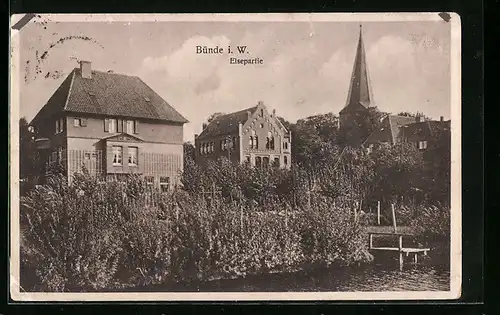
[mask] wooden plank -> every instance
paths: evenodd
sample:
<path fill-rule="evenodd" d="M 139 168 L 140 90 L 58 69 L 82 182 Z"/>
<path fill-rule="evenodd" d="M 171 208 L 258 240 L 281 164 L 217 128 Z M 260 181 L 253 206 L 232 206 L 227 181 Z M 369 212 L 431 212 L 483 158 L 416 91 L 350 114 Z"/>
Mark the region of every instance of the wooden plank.
<path fill-rule="evenodd" d="M 404 253 L 421 253 L 430 251 L 430 249 L 428 248 L 403 248 L 400 250 L 399 248 L 395 247 L 372 247 L 371 250 L 391 251 L 400 251 Z"/>
<path fill-rule="evenodd" d="M 377 222 L 379 226 L 381 223 L 380 205 L 380 201 L 378 201 L 377 204 Z"/>
<path fill-rule="evenodd" d="M 387 234 L 396 235 L 401 234 L 410 235 L 414 235 L 414 228 L 413 228 L 409 226 L 402 226 L 398 227 L 398 233 L 394 233 L 393 228 L 394 227 L 388 226 L 366 226 L 365 228 L 367 233 L 380 234 Z"/>
<path fill-rule="evenodd" d="M 397 231 L 397 227 L 396 220 L 395 209 L 394 204 L 391 204 L 392 217 L 394 232 L 395 234 Z"/>

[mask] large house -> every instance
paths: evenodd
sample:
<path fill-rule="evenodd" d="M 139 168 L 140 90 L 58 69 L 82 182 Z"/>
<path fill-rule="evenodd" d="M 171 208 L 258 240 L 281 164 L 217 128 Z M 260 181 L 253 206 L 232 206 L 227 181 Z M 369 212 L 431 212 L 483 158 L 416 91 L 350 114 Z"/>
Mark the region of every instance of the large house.
<path fill-rule="evenodd" d="M 198 163 L 203 163 L 209 160 L 215 160 L 221 157 L 226 157 L 234 163 L 249 163 L 254 166 L 259 166 L 272 165 L 284 168 L 289 168 L 291 164 L 291 132 L 286 129 L 277 117 L 274 110 L 270 113 L 267 108 L 261 101 L 256 106 L 236 112 L 219 116 L 214 119 L 208 125 L 204 123 L 202 132 L 198 135 L 195 135 L 196 159 Z"/>
<path fill-rule="evenodd" d="M 430 153 L 436 153 L 441 150 L 450 151 L 449 145 L 451 137 L 450 128 L 450 121 L 444 121 L 442 116 L 440 121 L 431 121 L 425 120 L 420 116 L 414 117 L 395 115 L 387 115 L 382 118 L 372 131 L 369 130 L 368 125 L 372 123 L 368 120 L 370 108 L 374 106 L 373 99 L 364 46 L 361 26 L 360 28 L 359 39 L 348 93 L 347 102 L 344 108 L 339 112 L 340 128 L 340 132 L 342 139 L 346 145 L 353 146 L 361 146 L 370 147 L 374 145 L 383 143 L 393 145 L 400 142 L 410 142 L 415 144 L 420 150 L 424 150 Z"/>
<path fill-rule="evenodd" d="M 62 83 L 35 117 L 30 124 L 36 132 L 38 147 L 44 154 L 48 164 L 56 162 L 62 163 L 64 170 L 69 178 L 76 172 L 82 171 L 82 165 L 92 174 L 107 180 L 120 180 L 127 174 L 133 173 L 143 175 L 148 183 L 164 190 L 179 182 L 179 173 L 183 168 L 183 125 L 188 121 L 138 77 L 114 73 L 110 71 L 105 72 L 92 70 L 90 62 L 80 61 L 80 68 L 75 68 Z"/>

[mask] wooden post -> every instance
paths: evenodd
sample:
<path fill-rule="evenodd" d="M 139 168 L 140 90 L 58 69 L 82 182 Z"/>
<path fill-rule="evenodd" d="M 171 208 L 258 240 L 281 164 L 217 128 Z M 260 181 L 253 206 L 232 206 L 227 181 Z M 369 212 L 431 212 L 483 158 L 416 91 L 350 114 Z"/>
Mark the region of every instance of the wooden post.
<path fill-rule="evenodd" d="M 357 220 L 357 211 L 358 203 L 356 200 L 354 208 L 354 222 L 358 221 Z"/>
<path fill-rule="evenodd" d="M 397 233 L 397 229 L 396 218 L 394 204 L 391 204 L 392 215 L 392 219 L 393 223 L 394 233 Z"/>
<path fill-rule="evenodd" d="M 241 202 L 240 203 L 240 228 L 243 233 L 243 206 Z"/>
<path fill-rule="evenodd" d="M 403 250 L 402 252 L 403 244 L 403 237 L 401 234 L 399 237 L 399 267 L 401 272 L 403 269 Z"/>
<path fill-rule="evenodd" d="M 378 201 L 377 206 L 377 221 L 379 226 L 381 224 L 380 219 L 381 221 L 380 214 L 380 201 Z"/>
<path fill-rule="evenodd" d="M 288 224 L 288 207 L 286 204 L 285 209 L 285 227 L 287 230 Z"/>

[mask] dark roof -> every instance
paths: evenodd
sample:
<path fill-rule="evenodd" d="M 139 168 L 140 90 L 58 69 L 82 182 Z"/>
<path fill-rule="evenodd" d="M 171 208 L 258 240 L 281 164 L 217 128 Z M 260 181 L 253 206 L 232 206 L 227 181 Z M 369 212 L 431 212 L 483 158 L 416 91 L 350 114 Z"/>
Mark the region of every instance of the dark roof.
<path fill-rule="evenodd" d="M 389 115 L 388 117 L 391 129 L 392 143 L 396 143 L 400 136 L 401 128 L 403 126 L 411 124 L 416 122 L 416 118 L 412 117 L 402 116 L 393 115 Z"/>
<path fill-rule="evenodd" d="M 385 142 L 396 143 L 400 137 L 401 127 L 410 124 L 415 123 L 416 119 L 412 117 L 392 115 L 388 115 L 382 119 L 380 123 L 369 136 L 365 142 L 368 143 Z"/>
<path fill-rule="evenodd" d="M 256 106 L 228 114 L 226 114 L 216 117 L 212 122 L 210 122 L 207 126 L 201 133 L 198 137 L 199 139 L 209 137 L 232 134 L 238 132 L 239 124 L 240 123 L 244 124 L 248 119 L 248 113 L 253 114 L 256 110 L 258 106 Z"/>
<path fill-rule="evenodd" d="M 425 121 L 421 122 L 417 122 L 407 125 L 408 135 L 412 135 L 429 138 L 430 137 L 437 139 L 441 139 L 443 137 L 449 138 L 451 132 L 450 127 L 451 121 Z"/>
<path fill-rule="evenodd" d="M 51 116 L 61 111 L 79 113 L 149 119 L 180 123 L 189 122 L 173 108 L 137 76 L 133 76 L 92 70 L 92 79 L 82 78 L 80 68 L 75 68 L 62 83 L 46 104 L 35 117 L 32 122 Z"/>
<path fill-rule="evenodd" d="M 342 112 L 348 107 L 358 104 L 367 109 L 372 104 L 373 100 L 366 59 L 361 27 L 360 26 L 359 38 L 351 78 L 346 105 L 341 111 Z"/>

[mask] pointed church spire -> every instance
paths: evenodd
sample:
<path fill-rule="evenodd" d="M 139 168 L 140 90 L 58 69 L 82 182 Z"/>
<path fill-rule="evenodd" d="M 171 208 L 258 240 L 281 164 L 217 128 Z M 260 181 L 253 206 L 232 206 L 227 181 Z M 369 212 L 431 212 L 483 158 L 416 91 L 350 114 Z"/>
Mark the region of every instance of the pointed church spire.
<path fill-rule="evenodd" d="M 365 51 L 364 46 L 362 34 L 362 25 L 360 25 L 359 36 L 358 44 L 353 68 L 346 106 L 361 104 L 365 108 L 369 107 L 373 101 L 372 96 L 370 82 L 367 68 Z"/>

